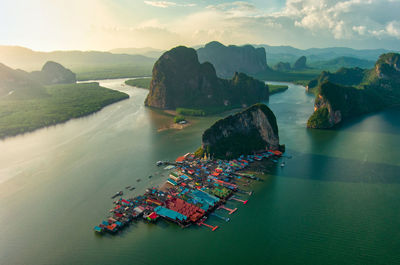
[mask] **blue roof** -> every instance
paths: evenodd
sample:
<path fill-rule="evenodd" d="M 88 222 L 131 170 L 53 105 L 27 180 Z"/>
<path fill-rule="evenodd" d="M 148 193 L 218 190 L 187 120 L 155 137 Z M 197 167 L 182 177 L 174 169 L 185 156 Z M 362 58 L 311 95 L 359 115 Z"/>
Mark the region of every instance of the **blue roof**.
<path fill-rule="evenodd" d="M 175 181 L 170 178 L 168 178 L 167 181 L 176 186 L 177 184 Z"/>
<path fill-rule="evenodd" d="M 185 175 L 182 175 L 179 177 L 185 180 L 189 179 L 189 177 Z"/>
<path fill-rule="evenodd" d="M 163 217 L 167 217 L 172 219 L 174 220 L 178 220 L 182 221 L 187 220 L 187 217 L 177 212 L 166 208 L 161 206 L 159 206 L 154 209 L 154 210 L 157 214 Z"/>
<path fill-rule="evenodd" d="M 207 205 L 214 206 L 220 199 L 217 197 L 200 190 L 193 190 L 191 193 L 193 197 L 195 200 L 200 202 L 204 205 L 205 204 L 209 204 Z"/>

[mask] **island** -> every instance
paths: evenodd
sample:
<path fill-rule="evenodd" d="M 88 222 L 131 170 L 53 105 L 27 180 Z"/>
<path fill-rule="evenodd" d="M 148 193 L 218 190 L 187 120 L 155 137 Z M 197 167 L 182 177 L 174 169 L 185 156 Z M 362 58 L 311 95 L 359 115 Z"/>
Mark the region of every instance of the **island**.
<path fill-rule="evenodd" d="M 275 115 L 265 104 L 258 103 L 250 107 L 245 110 L 225 118 L 218 121 L 203 133 L 202 140 L 202 147 L 196 152 L 201 156 L 205 153 L 215 158 L 230 158 L 237 157 L 243 154 L 250 154 L 254 152 L 259 152 L 263 150 L 283 150 L 283 146 L 279 146 L 279 139 L 278 128 Z"/>
<path fill-rule="evenodd" d="M 341 123 L 342 121 L 368 113 L 381 110 L 386 108 L 400 105 L 400 54 L 396 53 L 388 53 L 381 55 L 375 64 L 374 68 L 370 70 L 365 70 L 358 68 L 349 69 L 343 68 L 334 74 L 323 72 L 316 80 L 312 80 L 308 85 L 308 89 L 317 89 L 316 95 L 314 112 L 308 120 L 307 127 L 312 128 L 331 128 Z"/>
<path fill-rule="evenodd" d="M 131 86 L 142 88 L 149 89 L 150 87 L 151 78 L 135 78 L 133 79 L 129 79 L 125 81 L 125 84 Z"/>
<path fill-rule="evenodd" d="M 233 77 L 229 80 L 217 77 L 215 69 L 211 63 L 207 62 L 201 64 L 198 59 L 197 53 L 194 49 L 180 46 L 166 52 L 158 59 L 153 68 L 153 73 L 149 93 L 145 100 L 145 105 L 151 107 L 167 110 L 175 110 L 181 108 L 207 113 L 235 108 L 242 108 L 269 99 L 269 90 L 266 84 L 243 73 L 235 72 Z"/>
<path fill-rule="evenodd" d="M 32 131 L 42 127 L 48 126 L 67 121 L 72 118 L 76 118 L 84 116 L 100 110 L 105 106 L 129 97 L 127 94 L 99 86 L 97 82 L 77 84 L 74 73 L 55 62 L 47 62 L 43 67 L 41 71 L 37 71 L 29 73 L 21 70 L 15 70 L 3 64 L 0 64 L 0 138 L 4 138 L 10 136 Z"/>

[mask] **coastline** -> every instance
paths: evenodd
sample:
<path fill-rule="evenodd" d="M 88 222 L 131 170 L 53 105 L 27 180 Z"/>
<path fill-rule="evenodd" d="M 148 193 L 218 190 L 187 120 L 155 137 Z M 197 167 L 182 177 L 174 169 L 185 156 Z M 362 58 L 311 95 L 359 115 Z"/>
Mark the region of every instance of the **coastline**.
<path fill-rule="evenodd" d="M 12 129 L 4 128 L 0 135 L 0 140 L 4 140 L 8 138 L 33 132 L 39 129 L 50 127 L 59 124 L 65 123 L 70 120 L 85 117 L 100 111 L 105 107 L 114 103 L 130 98 L 129 95 L 121 91 L 100 86 L 98 82 L 92 81 L 94 82 L 79 82 L 74 84 L 77 86 L 70 85 L 66 89 L 82 89 L 78 87 L 88 85 L 84 89 L 92 89 L 87 93 L 93 93 L 93 89 L 102 89 L 98 92 L 94 92 L 94 95 L 99 97 L 96 102 L 88 101 L 94 99 L 90 94 L 87 102 L 81 102 L 80 106 L 67 105 L 63 107 L 68 107 L 68 113 L 61 113 L 65 115 L 56 114 L 49 110 L 37 115 L 46 115 L 44 116 L 54 115 L 51 119 L 43 120 L 43 117 L 32 115 L 31 118 L 34 122 L 29 123 L 25 126 L 14 126 L 18 128 L 10 127 Z M 53 100 L 42 102 L 38 100 L 35 105 L 28 100 L 29 106 L 36 108 L 41 108 L 43 104 L 45 106 L 52 104 L 57 108 L 65 102 L 59 102 L 56 94 L 48 94 L 55 97 Z M 20 105 L 25 105 L 25 100 L 12 100 Z M 89 87 L 93 83 L 98 83 L 95 88 Z M 52 89 L 56 91 L 59 87 L 53 87 Z M 7 107 L 7 101 L 3 101 L 4 105 Z M 32 113 L 28 108 L 26 111 Z M 76 93 L 76 90 L 69 93 Z M 74 106 L 76 109 L 71 110 Z M 64 92 L 56 92 L 60 94 Z M 60 84 L 61 90 L 63 89 Z"/>

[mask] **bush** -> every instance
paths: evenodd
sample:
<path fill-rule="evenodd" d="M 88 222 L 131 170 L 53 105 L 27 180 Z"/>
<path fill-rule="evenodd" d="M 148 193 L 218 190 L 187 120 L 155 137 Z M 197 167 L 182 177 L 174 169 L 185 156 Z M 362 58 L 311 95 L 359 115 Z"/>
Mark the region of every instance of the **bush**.
<path fill-rule="evenodd" d="M 177 115 L 179 116 L 175 116 L 174 119 L 174 123 L 178 123 L 182 121 L 185 121 L 185 117 L 181 115 Z"/>

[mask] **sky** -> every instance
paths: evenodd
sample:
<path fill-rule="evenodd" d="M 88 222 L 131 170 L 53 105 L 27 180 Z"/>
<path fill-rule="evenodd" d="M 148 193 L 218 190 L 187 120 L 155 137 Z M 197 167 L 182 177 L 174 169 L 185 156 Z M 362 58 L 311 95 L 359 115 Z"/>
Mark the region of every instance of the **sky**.
<path fill-rule="evenodd" d="M 109 50 L 114 48 L 147 47 L 166 49 L 179 45 L 195 46 L 216 40 L 226 44 L 254 44 L 289 45 L 299 48 L 324 47 L 381 48 L 400 50 L 400 0 L 263 0 L 241 1 L 215 0 L 169 0 L 165 1 L 147 0 L 0 0 L 0 45 L 16 45 L 44 51 L 57 50 Z"/>

